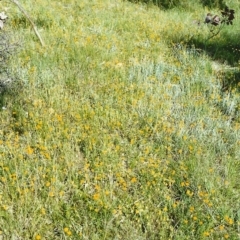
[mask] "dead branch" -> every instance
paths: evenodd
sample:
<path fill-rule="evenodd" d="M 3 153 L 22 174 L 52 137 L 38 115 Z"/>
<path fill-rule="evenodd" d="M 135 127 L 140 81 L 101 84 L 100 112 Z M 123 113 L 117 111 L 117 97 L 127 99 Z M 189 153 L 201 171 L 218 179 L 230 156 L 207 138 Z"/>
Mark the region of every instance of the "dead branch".
<path fill-rule="evenodd" d="M 43 46 L 45 45 L 37 29 L 35 24 L 34 23 L 31 19 L 29 15 L 25 10 L 20 4 L 18 1 L 19 0 L 11 0 L 13 4 L 14 3 L 16 5 L 25 16 L 29 21 L 31 24 L 36 35 L 40 41 L 41 45 Z"/>

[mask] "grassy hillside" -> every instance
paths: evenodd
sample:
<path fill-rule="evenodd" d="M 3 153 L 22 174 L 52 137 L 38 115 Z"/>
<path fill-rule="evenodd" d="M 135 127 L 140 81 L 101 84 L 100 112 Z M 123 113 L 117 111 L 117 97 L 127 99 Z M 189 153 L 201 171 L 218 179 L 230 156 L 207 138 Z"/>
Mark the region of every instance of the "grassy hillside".
<path fill-rule="evenodd" d="M 209 26 L 202 24 L 198 27 L 193 21 L 198 18 L 202 21 L 209 10 L 200 6 L 194 10 L 175 9 L 164 11 L 156 7 L 115 0 L 65 0 L 57 1 L 37 0 L 33 1 L 22 1 L 22 5 L 30 13 L 45 43 L 45 47 L 41 46 L 29 23 L 16 7 L 7 2 L 3 3 L 9 17 L 7 30 L 13 32 L 15 40 L 21 43 L 21 48 L 11 59 L 11 68 L 18 76 L 17 86 L 3 96 L 0 114 L 0 237 L 4 239 L 174 239 L 240 239 L 240 183 L 240 138 L 239 27 L 239 10 L 232 27 L 227 27 L 216 37 L 206 41 L 210 33 Z"/>

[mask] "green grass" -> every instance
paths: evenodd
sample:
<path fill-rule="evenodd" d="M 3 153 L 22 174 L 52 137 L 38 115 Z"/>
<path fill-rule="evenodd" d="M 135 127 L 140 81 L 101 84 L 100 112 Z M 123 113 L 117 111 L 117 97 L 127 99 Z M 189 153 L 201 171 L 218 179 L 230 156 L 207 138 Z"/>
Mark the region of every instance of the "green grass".
<path fill-rule="evenodd" d="M 208 42 L 203 42 L 210 30 L 203 24 L 199 30 L 191 21 L 203 18 L 206 10 L 201 7 L 190 13 L 179 8 L 163 12 L 158 8 L 127 2 L 107 0 L 80 1 L 74 0 L 49 1 L 38 0 L 33 3 L 24 0 L 22 4 L 32 17 L 46 45 L 42 47 L 27 21 L 15 7 L 4 2 L 5 6 L 10 6 L 8 28 L 22 45 L 18 52 L 10 59 L 11 68 L 19 77 L 14 90 L 3 97 L 2 104 L 5 108 L 0 113 L 0 236 L 7 239 L 240 239 L 239 175 L 240 171 L 239 66 L 237 34 L 239 27 L 239 12 L 232 28 L 227 28 L 217 37 Z M 218 41 L 224 49 L 230 39 L 234 45 L 234 51 L 221 51 Z"/>

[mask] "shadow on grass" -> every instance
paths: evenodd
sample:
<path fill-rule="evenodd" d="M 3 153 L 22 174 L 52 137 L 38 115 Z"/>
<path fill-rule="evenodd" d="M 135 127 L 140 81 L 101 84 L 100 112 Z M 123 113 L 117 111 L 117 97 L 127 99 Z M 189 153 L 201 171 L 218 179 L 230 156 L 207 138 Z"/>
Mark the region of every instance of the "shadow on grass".
<path fill-rule="evenodd" d="M 219 39 L 213 39 L 206 43 L 198 39 L 193 39 L 190 44 L 194 44 L 195 48 L 199 49 L 210 57 L 214 61 L 224 64 L 217 72 L 218 75 L 221 82 L 222 87 L 221 91 L 223 95 L 226 94 L 233 93 L 235 96 L 235 92 L 240 93 L 240 41 L 239 43 L 240 36 L 239 34 L 231 35 L 227 35 L 226 33 Z M 224 106 L 224 101 L 221 106 L 218 106 L 221 111 L 224 114 L 231 117 L 232 120 L 239 122 L 239 114 L 237 108 L 230 114 L 228 107 Z"/>
<path fill-rule="evenodd" d="M 2 93 L 0 93 L 0 111 L 3 109 L 4 105 L 4 94 Z"/>
<path fill-rule="evenodd" d="M 12 74 L 11 77 L 11 82 L 8 82 L 7 84 L 0 80 L 0 113 L 6 107 L 8 106 L 9 101 L 14 102 L 18 102 L 18 100 L 22 91 L 23 87 L 23 85 L 20 80 L 16 74 Z"/>
<path fill-rule="evenodd" d="M 18 73 L 13 72 L 10 62 L 11 60 L 11 56 L 13 56 L 17 51 L 20 45 L 19 44 L 15 39 L 13 33 L 12 33 L 8 30 L 1 30 L 0 33 L 0 111 L 4 108 L 7 102 L 6 98 L 15 99 L 19 94 L 20 85 L 19 78 L 17 74 Z"/>
<path fill-rule="evenodd" d="M 240 35 L 236 34 L 230 36 L 229 34 L 224 34 L 222 39 L 213 39 L 206 43 L 198 39 L 193 39 L 190 44 L 195 46 L 195 48 L 200 49 L 206 54 L 214 60 L 222 64 L 225 64 L 229 67 L 223 69 L 222 72 L 223 86 L 223 90 L 237 89 L 239 92 L 240 78 L 240 41 L 239 43 Z"/>
<path fill-rule="evenodd" d="M 223 73 L 222 92 L 223 91 L 228 91 L 235 90 L 240 93 L 240 71 L 239 69 L 235 71 L 227 70 L 226 69 Z"/>
<path fill-rule="evenodd" d="M 4 88 L 0 88 L 0 113 L 6 106 L 6 102 L 8 97 L 13 98 L 15 97 L 15 93 L 14 95 L 11 90 L 10 92 L 9 90 Z"/>
<path fill-rule="evenodd" d="M 222 10 L 225 6 L 226 5 L 224 0 L 200 0 L 200 3 L 204 6 L 212 8 L 222 8 Z"/>
<path fill-rule="evenodd" d="M 5 104 L 5 100 L 7 95 L 8 95 L 8 90 L 2 80 L 0 78 L 0 111 L 4 108 Z"/>
<path fill-rule="evenodd" d="M 196 47 L 195 48 L 203 50 L 206 54 L 210 56 L 213 60 L 221 62 L 221 63 L 225 63 L 233 67 L 237 65 L 240 60 L 240 45 L 239 38 L 240 40 L 240 35 L 234 34 L 236 35 L 230 36 L 225 34 L 222 39 L 216 39 L 218 40 L 213 39 L 206 43 L 203 41 L 199 39 L 191 39 L 193 40 L 189 43 L 192 44 Z"/>
<path fill-rule="evenodd" d="M 222 88 L 221 90 L 222 100 L 218 103 L 216 105 L 221 112 L 233 122 L 237 122 L 240 123 L 240 111 L 239 113 L 240 102 L 238 96 L 240 92 L 240 73 L 239 68 L 237 71 L 229 70 L 227 69 L 221 73 L 222 77 L 221 75 Z"/>
<path fill-rule="evenodd" d="M 152 4 L 162 9 L 162 8 L 166 10 L 169 9 L 176 7 L 183 8 L 187 7 L 188 8 L 192 6 L 196 3 L 194 0 L 187 1 L 187 0 L 182 1 L 178 0 L 170 0 L 172 1 L 166 0 L 126 0 L 133 3 L 135 3 Z M 204 7 L 213 8 L 217 8 L 222 9 L 227 6 L 226 5 L 225 0 L 200 0 L 196 2 L 198 3 Z"/>

